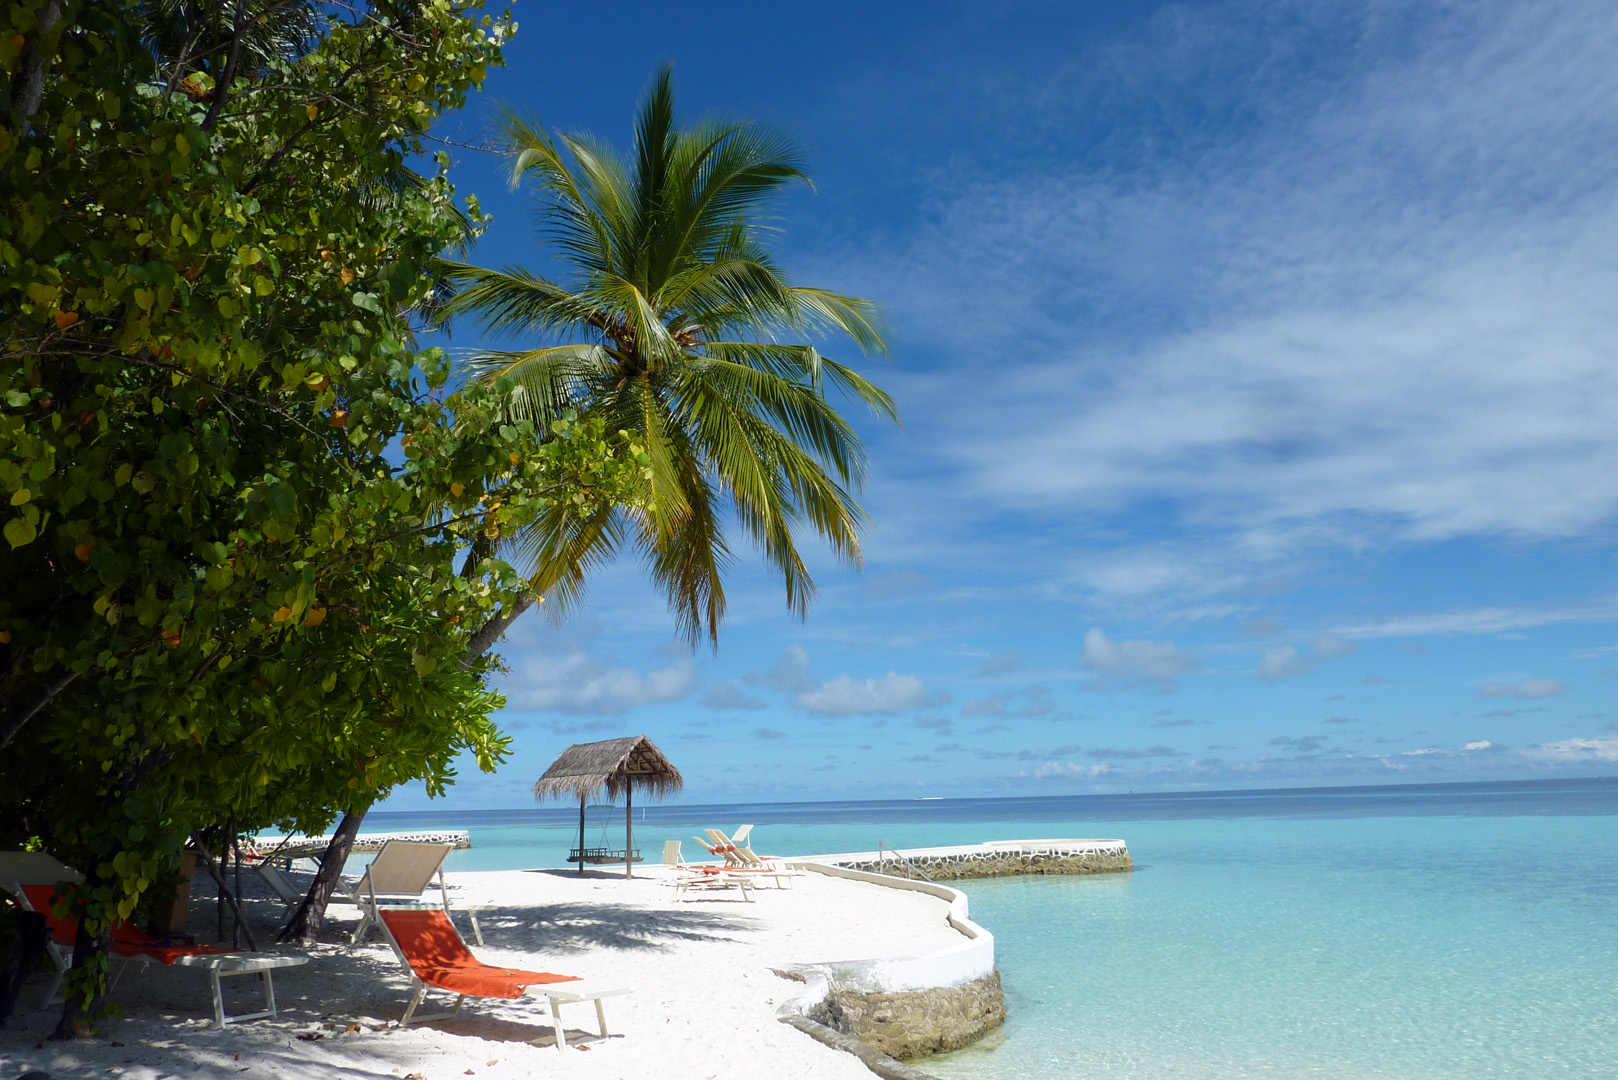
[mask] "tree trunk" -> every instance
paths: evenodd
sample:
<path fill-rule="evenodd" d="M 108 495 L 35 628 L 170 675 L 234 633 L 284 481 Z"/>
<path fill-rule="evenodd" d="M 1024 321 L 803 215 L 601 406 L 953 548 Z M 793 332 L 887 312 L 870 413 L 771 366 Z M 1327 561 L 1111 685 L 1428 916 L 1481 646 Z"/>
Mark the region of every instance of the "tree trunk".
<path fill-rule="evenodd" d="M 45 82 L 45 65 L 47 57 L 47 45 L 62 17 L 62 0 L 48 0 L 36 13 L 33 37 L 25 37 L 20 49 L 10 87 L 13 128 L 20 134 L 24 131 L 26 122 L 41 107 Z"/>
<path fill-rule="evenodd" d="M 109 983 L 102 959 L 110 950 L 111 936 L 110 927 L 98 937 L 91 938 L 81 922 L 78 929 L 62 1015 L 51 1039 L 62 1040 L 91 1037 L 95 1035 L 95 1018 L 100 1013 Z M 82 974 L 95 971 L 92 998 L 87 1002 L 82 1000 L 71 976 L 73 971 Z M 100 884 L 92 878 L 86 885 Z"/>
<path fill-rule="evenodd" d="M 277 936 L 279 942 L 295 941 L 306 946 L 315 944 L 318 939 L 326 910 L 368 808 L 344 814 L 322 858 L 320 868 L 307 895 Z"/>
<path fill-rule="evenodd" d="M 330 898 L 335 889 L 360 827 L 368 808 L 345 814 L 321 860 L 320 868 L 307 895 L 277 936 L 277 942 L 296 941 L 306 946 L 316 943 Z M 492 647 L 515 620 L 536 603 L 538 596 L 527 592 L 513 604 L 508 614 L 504 611 L 490 619 L 470 640 L 463 665 L 468 666 Z"/>

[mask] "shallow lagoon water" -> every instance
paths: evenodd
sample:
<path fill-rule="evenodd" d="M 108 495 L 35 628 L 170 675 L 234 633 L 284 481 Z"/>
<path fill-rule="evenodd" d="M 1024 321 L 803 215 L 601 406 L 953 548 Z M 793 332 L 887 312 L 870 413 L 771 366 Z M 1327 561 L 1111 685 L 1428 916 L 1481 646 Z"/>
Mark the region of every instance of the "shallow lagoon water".
<path fill-rule="evenodd" d="M 911 802 L 648 808 L 636 813 L 636 844 L 655 858 L 665 839 L 682 839 L 689 855 L 701 827 L 755 823 L 755 848 L 781 854 L 864 850 L 1042 837 L 1123 837 L 1139 866 L 1135 874 L 963 881 L 975 919 L 994 932 L 1010 1013 L 1005 1029 L 963 1052 L 929 1060 L 925 1068 L 946 1080 L 1197 1077 L 1201 1080 L 1487 1080 L 1618 1076 L 1618 783 L 1578 781 L 1313 791 Z M 372 828 L 470 827 L 474 848 L 452 855 L 451 870 L 560 865 L 577 829 L 576 810 L 473 815 L 373 815 Z M 622 816 L 591 812 L 586 841 L 622 844 Z"/>
<path fill-rule="evenodd" d="M 1086 878 L 1026 878 L 964 883 L 976 920 L 993 929 L 1010 1017 L 1003 1034 L 926 1066 L 945 1080 L 1186 1076 L 1220 1080 L 1280 1080 L 1284 1078 L 1592 1078 L 1618 1075 L 1618 833 L 1613 817 L 1376 817 L 1360 819 L 1145 822 L 1128 830 L 1140 867 L 1136 874 Z"/>

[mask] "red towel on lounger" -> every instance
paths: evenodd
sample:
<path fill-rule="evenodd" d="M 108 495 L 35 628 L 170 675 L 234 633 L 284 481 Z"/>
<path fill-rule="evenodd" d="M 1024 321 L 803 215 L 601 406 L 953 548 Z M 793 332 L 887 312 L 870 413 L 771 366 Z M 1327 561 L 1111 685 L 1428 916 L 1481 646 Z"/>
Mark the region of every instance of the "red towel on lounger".
<path fill-rule="evenodd" d="M 576 977 L 486 965 L 476 959 L 443 910 L 383 910 L 379 914 L 416 976 L 426 983 L 458 994 L 480 997 L 518 998 L 531 985 L 579 981 Z"/>
<path fill-rule="evenodd" d="M 170 966 L 180 957 L 234 952 L 238 950 L 217 946 L 175 944 L 154 938 L 126 922 L 120 922 L 113 926 L 111 950 L 116 955 L 125 957 L 146 956 Z M 77 922 L 70 918 L 57 918 L 51 913 L 56 891 L 54 885 L 24 884 L 21 888 L 33 908 L 45 915 L 54 940 L 58 944 L 71 947 L 76 942 Z"/>

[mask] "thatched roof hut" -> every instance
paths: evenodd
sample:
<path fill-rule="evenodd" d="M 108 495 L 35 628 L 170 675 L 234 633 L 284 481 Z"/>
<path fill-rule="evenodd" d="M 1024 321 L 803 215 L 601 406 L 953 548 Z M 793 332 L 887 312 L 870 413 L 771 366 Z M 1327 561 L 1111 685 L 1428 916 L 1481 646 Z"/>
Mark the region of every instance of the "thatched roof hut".
<path fill-rule="evenodd" d="M 622 853 L 627 878 L 637 857 L 632 842 L 632 802 L 635 789 L 659 798 L 683 788 L 682 775 L 645 735 L 571 745 L 560 754 L 533 787 L 536 799 L 578 797 L 580 804 L 579 844 L 569 859 L 578 863 L 581 875 L 586 862 L 618 861 L 615 853 L 590 851 L 585 845 L 585 809 L 589 798 L 604 792 L 614 800 L 622 792 L 626 801 L 626 846 Z"/>

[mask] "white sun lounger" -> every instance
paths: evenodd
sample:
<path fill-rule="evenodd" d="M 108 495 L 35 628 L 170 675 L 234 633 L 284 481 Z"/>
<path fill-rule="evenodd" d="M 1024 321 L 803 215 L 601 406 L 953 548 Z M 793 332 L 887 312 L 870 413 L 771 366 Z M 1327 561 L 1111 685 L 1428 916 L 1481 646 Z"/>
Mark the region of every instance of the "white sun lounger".
<path fill-rule="evenodd" d="M 196 968 L 208 972 L 216 1024 L 222 1028 L 232 1023 L 277 1016 L 272 971 L 309 963 L 309 957 L 273 953 L 214 950 L 175 955 L 177 949 L 130 930 L 132 937 L 114 945 L 109 957 L 115 964 L 112 985 L 130 964 Z M 73 945 L 64 939 L 70 937 L 70 924 L 66 927 L 47 910 L 33 904 L 28 893 L 47 896 L 61 882 L 82 882 L 82 875 L 46 854 L 25 852 L 0 852 L 0 889 L 10 893 L 23 910 L 38 911 L 46 917 L 48 929 L 47 954 L 56 970 L 41 1007 L 57 1003 L 57 992 L 72 963 Z M 260 974 L 265 995 L 265 1008 L 255 1012 L 231 1015 L 225 1011 L 221 978 L 251 974 Z"/>
<path fill-rule="evenodd" d="M 447 914 L 451 912 L 448 888 L 444 881 L 442 864 L 454 844 L 388 840 L 357 881 L 341 883 L 341 891 L 333 897 L 361 907 L 361 919 L 352 936 L 352 941 L 358 943 L 376 923 L 380 906 L 440 906 Z M 478 945 L 484 944 L 476 913 L 488 907 L 462 905 L 461 910 L 467 911 Z M 422 895 L 436 877 L 440 892 L 439 904 L 432 905 Z"/>

